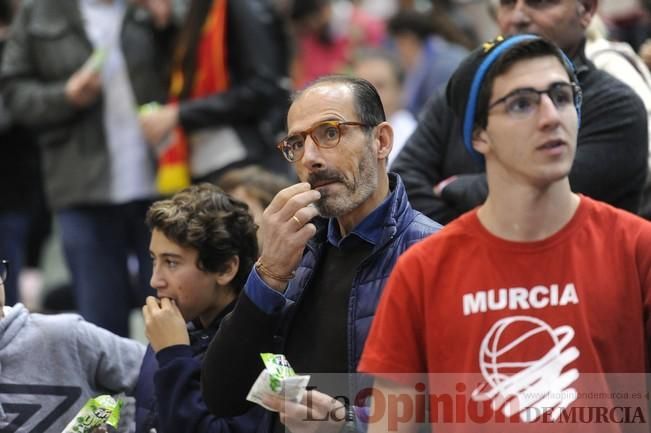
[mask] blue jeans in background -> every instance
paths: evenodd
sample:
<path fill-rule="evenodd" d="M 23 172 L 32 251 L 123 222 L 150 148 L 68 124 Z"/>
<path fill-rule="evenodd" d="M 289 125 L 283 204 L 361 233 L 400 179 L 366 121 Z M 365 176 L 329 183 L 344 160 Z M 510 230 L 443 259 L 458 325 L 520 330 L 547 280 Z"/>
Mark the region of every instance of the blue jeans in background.
<path fill-rule="evenodd" d="M 143 306 L 146 296 L 155 294 L 149 283 L 152 269 L 149 253 L 150 234 L 145 224 L 145 215 L 151 201 L 138 201 L 119 205 L 84 206 L 58 211 L 56 215 L 60 227 L 64 253 L 72 278 L 72 284 L 79 312 L 85 319 L 119 335 L 128 336 L 128 327 L 129 315 L 132 308 Z M 136 257 L 138 262 L 138 274 L 134 277 L 129 271 L 127 262 L 130 256 Z"/>

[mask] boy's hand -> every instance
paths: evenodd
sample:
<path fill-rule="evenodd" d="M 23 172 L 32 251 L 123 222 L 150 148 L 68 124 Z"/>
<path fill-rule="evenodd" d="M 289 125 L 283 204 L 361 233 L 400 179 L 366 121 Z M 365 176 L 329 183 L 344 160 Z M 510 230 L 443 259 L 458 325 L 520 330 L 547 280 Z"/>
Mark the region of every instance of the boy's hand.
<path fill-rule="evenodd" d="M 185 321 L 174 300 L 163 298 L 160 301 L 154 297 L 150 296 L 146 298 L 146 303 L 142 308 L 145 325 L 145 333 L 154 351 L 157 352 L 165 348 L 176 345 L 189 345 L 190 341 Z"/>

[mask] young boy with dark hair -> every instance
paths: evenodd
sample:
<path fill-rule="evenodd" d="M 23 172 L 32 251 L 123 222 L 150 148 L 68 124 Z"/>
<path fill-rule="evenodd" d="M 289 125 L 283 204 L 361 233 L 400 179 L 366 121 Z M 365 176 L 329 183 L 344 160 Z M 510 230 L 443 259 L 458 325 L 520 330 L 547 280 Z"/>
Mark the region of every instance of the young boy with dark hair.
<path fill-rule="evenodd" d="M 246 205 L 230 197 L 216 186 L 205 183 L 187 188 L 169 199 L 155 202 L 147 212 L 146 223 L 152 231 L 150 249 L 153 265 L 151 285 L 157 292 L 157 297 L 148 297 L 143 312 L 149 345 L 141 369 L 136 394 L 136 431 L 144 433 L 198 433 L 235 431 L 249 431 L 255 427 L 250 421 L 233 419 L 218 419 L 208 412 L 200 392 L 200 374 L 203 355 L 224 316 L 230 312 L 258 255 L 256 227 Z"/>

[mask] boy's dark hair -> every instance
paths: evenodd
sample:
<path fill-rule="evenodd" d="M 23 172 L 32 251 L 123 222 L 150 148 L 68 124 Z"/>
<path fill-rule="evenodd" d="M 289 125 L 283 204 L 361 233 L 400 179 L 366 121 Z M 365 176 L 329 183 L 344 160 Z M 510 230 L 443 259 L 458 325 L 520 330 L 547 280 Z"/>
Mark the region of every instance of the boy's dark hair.
<path fill-rule="evenodd" d="M 386 117 L 383 105 L 380 97 L 374 86 L 368 81 L 364 79 L 347 75 L 327 75 L 316 79 L 310 83 L 302 90 L 294 93 L 292 97 L 292 102 L 299 98 L 304 91 L 321 84 L 330 83 L 339 83 L 347 85 L 352 89 L 354 101 L 355 111 L 359 119 L 359 122 L 367 125 L 374 126 L 386 121 Z"/>
<path fill-rule="evenodd" d="M 150 230 L 159 230 L 170 240 L 182 246 L 196 249 L 198 253 L 197 268 L 207 272 L 224 272 L 227 261 L 234 256 L 239 256 L 239 268 L 230 285 L 236 293 L 240 292 L 252 267 L 258 256 L 258 247 L 256 235 L 257 227 L 248 211 L 246 204 L 232 198 L 214 185 L 207 183 L 187 187 L 169 199 L 155 202 L 147 212 L 146 223 Z"/>

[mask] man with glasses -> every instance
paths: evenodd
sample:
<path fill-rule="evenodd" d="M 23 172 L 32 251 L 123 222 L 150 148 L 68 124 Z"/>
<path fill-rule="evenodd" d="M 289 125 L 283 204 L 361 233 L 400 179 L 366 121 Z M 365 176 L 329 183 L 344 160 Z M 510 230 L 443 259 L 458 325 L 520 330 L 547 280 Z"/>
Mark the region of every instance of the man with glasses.
<path fill-rule="evenodd" d="M 202 376 L 204 397 L 210 409 L 219 416 L 239 415 L 250 407 L 244 398 L 263 367 L 260 352 L 283 353 L 296 371 L 308 373 L 349 373 L 355 371 L 379 297 L 398 256 L 410 246 L 441 227 L 410 207 L 400 177 L 386 172 L 387 157 L 392 149 L 393 132 L 385 117 L 380 97 L 370 82 L 352 77 L 328 76 L 318 80 L 295 96 L 288 113 L 288 136 L 278 146 L 289 162 L 293 163 L 301 182 L 282 190 L 265 210 L 262 220 L 264 250 L 249 277 L 238 304 L 230 316 L 224 320 L 206 355 Z M 321 392 L 311 392 L 311 405 L 275 402 L 275 408 L 281 411 L 280 419 L 267 412 L 260 424 L 263 431 L 284 431 L 283 423 L 292 431 L 301 429 L 301 422 L 314 411 L 333 408 L 336 402 L 327 395 L 330 390 L 318 385 Z M 340 430 L 346 417 L 340 414 L 332 428 Z"/>
<path fill-rule="evenodd" d="M 588 418 L 560 418 L 562 411 L 588 406 L 602 411 L 617 405 L 605 397 L 615 393 L 643 392 L 648 365 L 651 293 L 651 224 L 637 216 L 571 191 L 568 178 L 577 146 L 578 127 L 582 120 L 581 94 L 572 64 L 556 46 L 534 35 L 519 35 L 483 45 L 464 61 L 451 78 L 446 91 L 449 106 L 462 120 L 462 134 L 467 150 L 485 162 L 489 196 L 482 206 L 459 217 L 443 230 L 409 250 L 397 264 L 388 283 L 359 366 L 359 371 L 377 375 L 376 392 L 385 396 L 414 395 L 414 384 L 424 380 L 431 396 L 453 395 L 459 401 L 468 402 L 455 413 L 455 419 L 445 416 L 433 398 L 430 416 L 435 432 L 516 431 L 577 431 L 590 425 L 588 431 L 614 431 L 612 421 L 594 425 Z M 369 432 L 387 432 L 387 417 L 372 423 Z M 410 432 L 416 417 L 411 417 L 398 431 Z M 640 373 L 626 377 L 604 377 L 602 373 Z M 617 380 L 636 379 L 626 384 Z M 647 406 L 647 400 L 633 402 Z"/>
<path fill-rule="evenodd" d="M 145 351 L 144 345 L 132 340 L 120 337 L 85 320 L 80 316 L 73 314 L 44 315 L 31 313 L 20 303 L 5 307 L 5 296 L 4 283 L 10 271 L 7 260 L 0 260 L 0 373 L 0 432 L 26 432 L 61 433 L 89 398 L 102 394 L 132 393 L 136 385 L 139 370 Z M 128 430 L 129 422 L 133 420 L 133 407 L 123 409 L 122 431 Z M 124 404 L 131 405 L 133 400 L 128 398 Z"/>
<path fill-rule="evenodd" d="M 596 69 L 584 55 L 585 30 L 597 9 L 597 0 L 494 0 L 495 18 L 502 34 L 534 33 L 547 38 L 559 46 L 574 62 L 585 102 L 575 161 L 569 176 L 572 190 L 632 212 L 638 211 L 647 170 L 648 138 L 646 112 L 642 101 L 628 86 L 607 73 Z M 433 95 L 420 117 L 421 121 L 392 166 L 403 178 L 410 200 L 415 208 L 441 223 L 446 223 L 482 203 L 486 199 L 487 187 L 484 169 L 481 163 L 463 150 L 460 134 L 460 120 L 446 105 L 445 97 L 441 92 Z"/>

